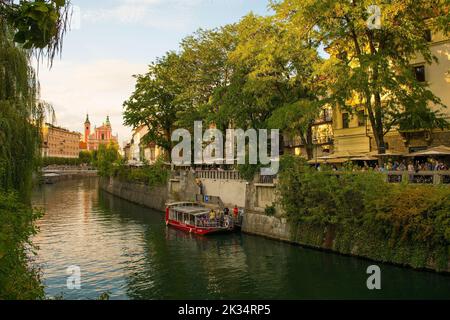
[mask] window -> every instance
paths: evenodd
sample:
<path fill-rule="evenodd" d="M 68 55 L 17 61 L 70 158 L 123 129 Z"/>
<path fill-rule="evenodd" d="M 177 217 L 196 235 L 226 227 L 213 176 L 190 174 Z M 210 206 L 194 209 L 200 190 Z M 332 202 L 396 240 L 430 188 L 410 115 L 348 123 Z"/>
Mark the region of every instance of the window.
<path fill-rule="evenodd" d="M 103 133 L 101 137 L 103 141 L 104 139 L 105 141 L 105 135 Z"/>
<path fill-rule="evenodd" d="M 418 66 L 414 67 L 414 74 L 416 78 L 416 80 L 420 82 L 424 82 L 426 81 L 425 72 L 425 66 L 421 65 L 422 66 Z"/>
<path fill-rule="evenodd" d="M 343 123 L 343 129 L 345 129 L 349 128 L 350 121 L 350 117 L 348 113 L 343 113 L 342 117 Z"/>
<path fill-rule="evenodd" d="M 357 115 L 358 117 L 358 126 L 361 127 L 366 125 L 366 117 L 365 112 L 364 110 L 360 110 Z"/>

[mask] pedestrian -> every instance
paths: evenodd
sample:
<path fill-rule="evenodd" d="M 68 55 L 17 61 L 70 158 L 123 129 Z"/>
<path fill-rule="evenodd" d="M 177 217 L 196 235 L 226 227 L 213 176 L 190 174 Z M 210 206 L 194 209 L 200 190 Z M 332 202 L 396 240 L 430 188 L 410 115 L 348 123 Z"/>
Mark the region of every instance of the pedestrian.
<path fill-rule="evenodd" d="M 410 182 L 413 182 L 414 178 L 415 168 L 413 164 L 411 163 L 409 163 L 408 168 L 409 178 Z"/>
<path fill-rule="evenodd" d="M 200 195 L 203 196 L 204 196 L 204 187 L 202 181 L 199 179 L 198 178 L 197 184 L 199 188 L 200 192 Z"/>

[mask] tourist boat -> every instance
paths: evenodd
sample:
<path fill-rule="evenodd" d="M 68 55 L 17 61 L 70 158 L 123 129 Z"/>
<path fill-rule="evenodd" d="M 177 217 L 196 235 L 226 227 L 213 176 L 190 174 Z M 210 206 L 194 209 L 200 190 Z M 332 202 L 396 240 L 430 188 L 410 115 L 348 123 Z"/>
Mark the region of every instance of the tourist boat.
<path fill-rule="evenodd" d="M 193 202 L 180 202 L 176 203 L 167 204 L 165 221 L 167 225 L 191 233 L 204 236 L 217 233 L 230 232 L 234 231 L 234 223 L 230 217 L 224 217 L 224 219 L 219 219 L 212 221 L 209 219 L 210 215 L 210 209 Z"/>

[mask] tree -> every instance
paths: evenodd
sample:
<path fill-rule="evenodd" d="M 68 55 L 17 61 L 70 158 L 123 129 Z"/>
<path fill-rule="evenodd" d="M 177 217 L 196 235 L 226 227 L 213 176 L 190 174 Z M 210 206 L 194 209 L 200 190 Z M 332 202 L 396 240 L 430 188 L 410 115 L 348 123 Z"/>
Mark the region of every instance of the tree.
<path fill-rule="evenodd" d="M 40 53 L 51 61 L 56 53 L 61 47 L 62 36 L 66 30 L 68 2 L 64 1 L 25 1 L 17 2 L 2 0 L 0 4 L 0 59 L 1 63 L 0 76 L 0 189 L 18 191 L 24 201 L 30 196 L 32 174 L 39 164 L 40 157 L 41 125 L 49 106 L 39 100 L 39 85 L 35 72 L 31 66 L 30 58 L 33 53 Z"/>
<path fill-rule="evenodd" d="M 290 31 L 300 39 L 310 38 L 325 48 L 332 55 L 316 72 L 324 78 L 323 85 L 327 90 L 331 101 L 343 109 L 354 110 L 354 106 L 365 106 L 379 152 L 383 154 L 387 149 L 383 138 L 391 129 L 398 126 L 401 119 L 405 119 L 405 114 L 411 114 L 418 106 L 422 106 L 422 113 L 414 115 L 427 114 L 423 121 L 415 121 L 416 125 L 439 116 L 438 112 L 431 110 L 430 106 L 443 107 L 442 102 L 428 89 L 427 84 L 417 82 L 409 62 L 420 53 L 429 64 L 436 60 L 432 55 L 425 34 L 426 30 L 443 31 L 442 17 L 448 18 L 448 7 L 443 0 L 400 0 L 392 2 L 365 0 L 352 0 L 348 1 L 332 0 L 328 1 L 310 0 L 299 1 L 286 0 L 284 1 L 273 1 L 272 5 L 278 19 L 287 23 Z M 370 14 L 367 9 L 374 4 L 378 5 L 382 13 L 382 26 L 378 29 L 369 27 Z"/>
<path fill-rule="evenodd" d="M 238 123 L 251 125 L 257 128 L 265 128 L 269 127 L 281 130 L 290 135 L 299 135 L 308 152 L 308 157 L 313 158 L 313 147 L 312 126 L 319 113 L 321 104 L 319 100 L 321 93 L 320 88 L 317 84 L 318 80 L 314 72 L 314 67 L 322 62 L 315 44 L 308 39 L 303 40 L 295 38 L 292 33 L 288 32 L 286 23 L 270 17 L 258 17 L 251 14 L 245 17 L 238 25 L 239 43 L 235 51 L 231 54 L 230 58 L 243 72 L 237 73 L 239 85 L 234 88 L 243 91 L 231 99 L 231 104 L 227 105 L 227 109 L 232 111 Z M 241 103 L 236 103 L 236 96 L 244 98 Z M 236 91 L 230 90 L 231 94 L 235 95 Z"/>
<path fill-rule="evenodd" d="M 148 128 L 148 134 L 142 139 L 146 143 L 153 142 L 168 152 L 166 153 L 170 156 L 173 145 L 171 141 L 172 132 L 174 131 L 177 119 L 177 112 L 181 110 L 181 105 L 175 101 L 180 91 L 180 87 L 175 78 L 175 76 L 179 69 L 179 64 L 180 58 L 176 53 L 171 52 L 150 65 L 147 74 L 134 76 L 137 79 L 136 88 L 133 94 L 124 104 L 124 120 L 125 125 L 137 128 L 143 125 Z"/>
<path fill-rule="evenodd" d="M 227 25 L 221 28 L 210 30 L 204 30 L 200 29 L 191 36 L 185 38 L 181 43 L 181 51 L 180 56 L 181 66 L 178 79 L 181 87 L 181 91 L 177 98 L 177 102 L 182 106 L 182 110 L 178 115 L 178 126 L 185 128 L 192 128 L 194 121 L 203 121 L 209 124 L 213 123 L 220 129 L 224 129 L 228 127 L 229 119 L 219 117 L 219 104 L 216 102 L 222 98 L 223 89 L 229 84 L 234 71 L 229 59 L 229 55 L 235 48 L 237 44 L 236 30 L 235 25 Z"/>
<path fill-rule="evenodd" d="M 32 175 L 40 163 L 41 127 L 47 106 L 39 100 L 38 80 L 30 62 L 31 55 L 36 53 L 41 57 L 48 57 L 50 65 L 57 51 L 61 49 L 62 36 L 66 28 L 68 3 L 60 0 L 50 1 L 19 1 L 0 0 L 0 299 L 44 299 L 44 291 L 37 271 L 27 263 L 31 243 L 29 239 L 36 231 L 34 224 L 39 215 L 29 206 L 32 183 Z"/>
<path fill-rule="evenodd" d="M 97 159 L 96 164 L 98 172 L 101 177 L 106 177 L 111 175 L 114 166 L 119 159 L 120 161 L 120 155 L 118 149 L 118 145 L 112 142 L 110 144 L 106 145 L 101 144 L 98 149 Z"/>
<path fill-rule="evenodd" d="M 66 0 L 46 0 L 22 1 L 0 0 L 0 17 L 6 21 L 10 27 L 13 35 L 13 41 L 21 45 L 26 49 L 32 49 L 42 56 L 47 56 L 51 65 L 56 53 L 60 52 L 62 48 L 62 40 L 64 35 L 67 30 L 67 23 L 69 19 L 70 11 L 70 2 Z"/>
<path fill-rule="evenodd" d="M 274 111 L 271 117 L 268 121 L 269 127 L 279 129 L 286 133 L 292 137 L 299 136 L 302 143 L 306 147 L 308 159 L 309 160 L 313 159 L 314 155 L 314 147 L 313 126 L 317 118 L 318 112 L 320 109 L 320 102 L 303 99 L 291 104 L 288 104 Z"/>
<path fill-rule="evenodd" d="M 79 160 L 81 164 L 91 164 L 93 161 L 93 153 L 91 151 L 83 150 L 84 151 L 80 151 L 79 156 Z"/>

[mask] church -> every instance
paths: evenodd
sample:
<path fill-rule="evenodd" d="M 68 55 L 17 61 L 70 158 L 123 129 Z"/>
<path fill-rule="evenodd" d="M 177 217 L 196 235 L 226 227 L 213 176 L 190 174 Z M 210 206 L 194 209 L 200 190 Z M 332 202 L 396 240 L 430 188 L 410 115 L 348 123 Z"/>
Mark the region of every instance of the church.
<path fill-rule="evenodd" d="M 86 150 L 93 151 L 98 149 L 100 145 L 107 145 L 111 143 L 118 144 L 118 135 L 114 136 L 112 133 L 112 129 L 110 120 L 108 115 L 105 123 L 100 127 L 95 127 L 93 133 L 91 133 L 91 124 L 89 118 L 88 114 L 84 126 L 85 132 L 84 136 L 84 140 L 81 144 L 81 149 Z"/>

